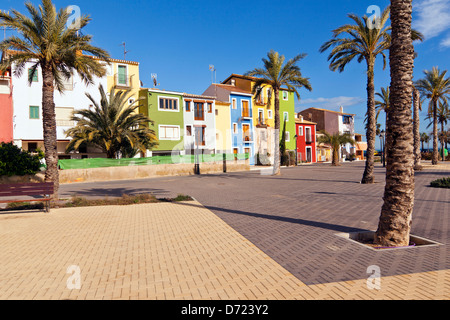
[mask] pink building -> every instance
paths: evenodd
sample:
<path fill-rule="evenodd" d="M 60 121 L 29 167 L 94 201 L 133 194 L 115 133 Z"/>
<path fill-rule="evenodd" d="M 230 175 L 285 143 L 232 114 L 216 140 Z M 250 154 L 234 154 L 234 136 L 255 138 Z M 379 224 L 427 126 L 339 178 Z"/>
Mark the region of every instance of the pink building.
<path fill-rule="evenodd" d="M 10 71 L 7 71 L 3 73 L 0 72 L 0 142 L 13 142 L 13 106 L 12 99 L 11 76 Z"/>

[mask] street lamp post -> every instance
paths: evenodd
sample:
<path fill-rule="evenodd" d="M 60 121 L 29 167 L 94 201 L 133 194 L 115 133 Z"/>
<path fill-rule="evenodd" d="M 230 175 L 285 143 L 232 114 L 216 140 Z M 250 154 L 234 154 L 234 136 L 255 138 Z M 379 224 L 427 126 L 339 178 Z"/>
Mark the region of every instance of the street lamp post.
<path fill-rule="evenodd" d="M 384 130 L 382 130 L 380 134 L 380 135 L 382 139 L 382 159 L 383 167 L 386 167 L 386 165 L 385 158 L 386 160 L 385 153 L 386 149 L 385 142 L 385 134 L 386 134 Z"/>
<path fill-rule="evenodd" d="M 296 142 L 296 149 L 295 154 L 296 166 L 298 166 L 298 135 L 294 135 L 296 136 L 294 137 Z"/>

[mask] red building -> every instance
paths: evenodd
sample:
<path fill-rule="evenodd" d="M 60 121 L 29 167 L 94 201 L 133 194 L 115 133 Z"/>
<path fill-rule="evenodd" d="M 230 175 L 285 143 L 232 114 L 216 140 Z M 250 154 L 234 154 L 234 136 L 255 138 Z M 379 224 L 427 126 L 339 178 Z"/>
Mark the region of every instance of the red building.
<path fill-rule="evenodd" d="M 13 107 L 12 100 L 11 79 L 10 72 L 6 70 L 5 74 L 0 72 L 0 142 L 13 142 Z"/>
<path fill-rule="evenodd" d="M 304 120 L 303 116 L 299 115 L 295 122 L 296 122 L 296 131 L 297 157 L 299 163 L 317 163 L 316 140 L 316 123 Z"/>

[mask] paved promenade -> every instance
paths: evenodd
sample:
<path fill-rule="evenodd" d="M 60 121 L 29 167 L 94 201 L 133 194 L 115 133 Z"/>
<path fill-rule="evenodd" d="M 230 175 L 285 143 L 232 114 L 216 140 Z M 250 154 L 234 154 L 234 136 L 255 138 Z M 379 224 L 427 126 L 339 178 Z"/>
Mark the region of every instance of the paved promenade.
<path fill-rule="evenodd" d="M 106 188 L 83 185 L 63 186 L 64 193 L 88 191 L 99 194 L 101 189 L 111 191 L 115 189 L 131 190 L 158 189 L 161 196 L 181 193 L 193 195 L 200 202 L 163 203 L 118 207 L 54 209 L 50 215 L 35 211 L 0 215 L 0 299 L 165 299 L 223 300 L 300 299 L 450 299 L 449 214 L 450 190 L 427 188 L 428 180 L 450 174 L 446 167 L 429 169 L 417 174 L 416 205 L 412 234 L 429 238 L 442 244 L 436 247 L 405 249 L 389 252 L 377 252 L 338 237 L 337 233 L 376 228 L 383 188 L 381 167 L 377 167 L 377 185 L 360 186 L 361 163 L 334 168 L 323 165 L 284 169 L 282 177 L 262 176 L 255 172 L 234 174 L 135 181 L 132 188 L 124 182 L 109 183 Z M 382 278 L 376 278 L 366 269 L 374 264 L 380 268 Z"/>

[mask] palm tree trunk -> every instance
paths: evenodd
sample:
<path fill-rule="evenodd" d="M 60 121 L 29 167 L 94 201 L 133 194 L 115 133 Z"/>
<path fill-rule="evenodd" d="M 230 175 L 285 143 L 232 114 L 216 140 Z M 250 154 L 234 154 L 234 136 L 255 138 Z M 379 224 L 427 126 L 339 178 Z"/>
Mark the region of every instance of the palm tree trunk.
<path fill-rule="evenodd" d="M 390 49 L 391 89 L 389 114 L 387 126 L 387 142 L 389 146 L 387 150 L 386 184 L 382 209 L 378 229 L 374 237 L 374 243 L 384 246 L 409 246 L 412 215 L 414 204 L 414 185 L 413 130 L 411 113 L 414 57 L 414 49 L 411 38 L 412 0 L 391 0 L 392 43 Z"/>
<path fill-rule="evenodd" d="M 445 142 L 445 138 L 444 133 L 445 135 L 444 128 L 444 121 L 442 121 L 441 124 L 441 140 L 442 156 L 442 161 L 445 161 L 445 144 L 444 146 Z"/>
<path fill-rule="evenodd" d="M 432 161 L 432 165 L 437 165 L 438 163 L 439 154 L 438 149 L 438 126 L 437 107 L 437 101 L 433 101 L 433 148 Z"/>
<path fill-rule="evenodd" d="M 332 153 L 333 151 L 332 165 L 335 166 L 340 166 L 339 155 L 339 150 L 340 146 L 333 146 L 333 150 Z"/>
<path fill-rule="evenodd" d="M 368 143 L 366 164 L 365 165 L 365 169 L 361 183 L 366 184 L 370 184 L 374 183 L 374 154 L 375 150 L 376 130 L 376 120 L 375 97 L 374 74 L 374 63 L 370 58 L 367 62 L 368 67 L 367 78 L 367 94 L 368 98 L 367 103 L 368 122 L 367 129 L 367 143 Z"/>
<path fill-rule="evenodd" d="M 275 147 L 274 154 L 274 162 L 273 175 L 279 175 L 281 174 L 280 167 L 280 114 L 279 110 L 280 108 L 279 103 L 280 105 L 279 98 L 279 89 L 276 87 L 273 88 L 274 93 L 275 115 L 275 134 L 274 149 Z"/>
<path fill-rule="evenodd" d="M 414 97 L 413 101 L 414 111 L 414 158 L 415 161 L 414 168 L 415 171 L 419 171 L 422 170 L 421 162 L 420 135 L 420 95 L 419 91 L 415 88 L 413 90 Z"/>
<path fill-rule="evenodd" d="M 54 91 L 54 80 L 51 66 L 43 66 L 42 69 L 43 75 L 42 104 L 43 132 L 45 152 L 45 159 L 47 167 L 45 178 L 45 182 L 54 182 L 54 199 L 59 199 L 59 177 L 58 164 L 57 141 L 56 118 L 55 114 Z"/>

